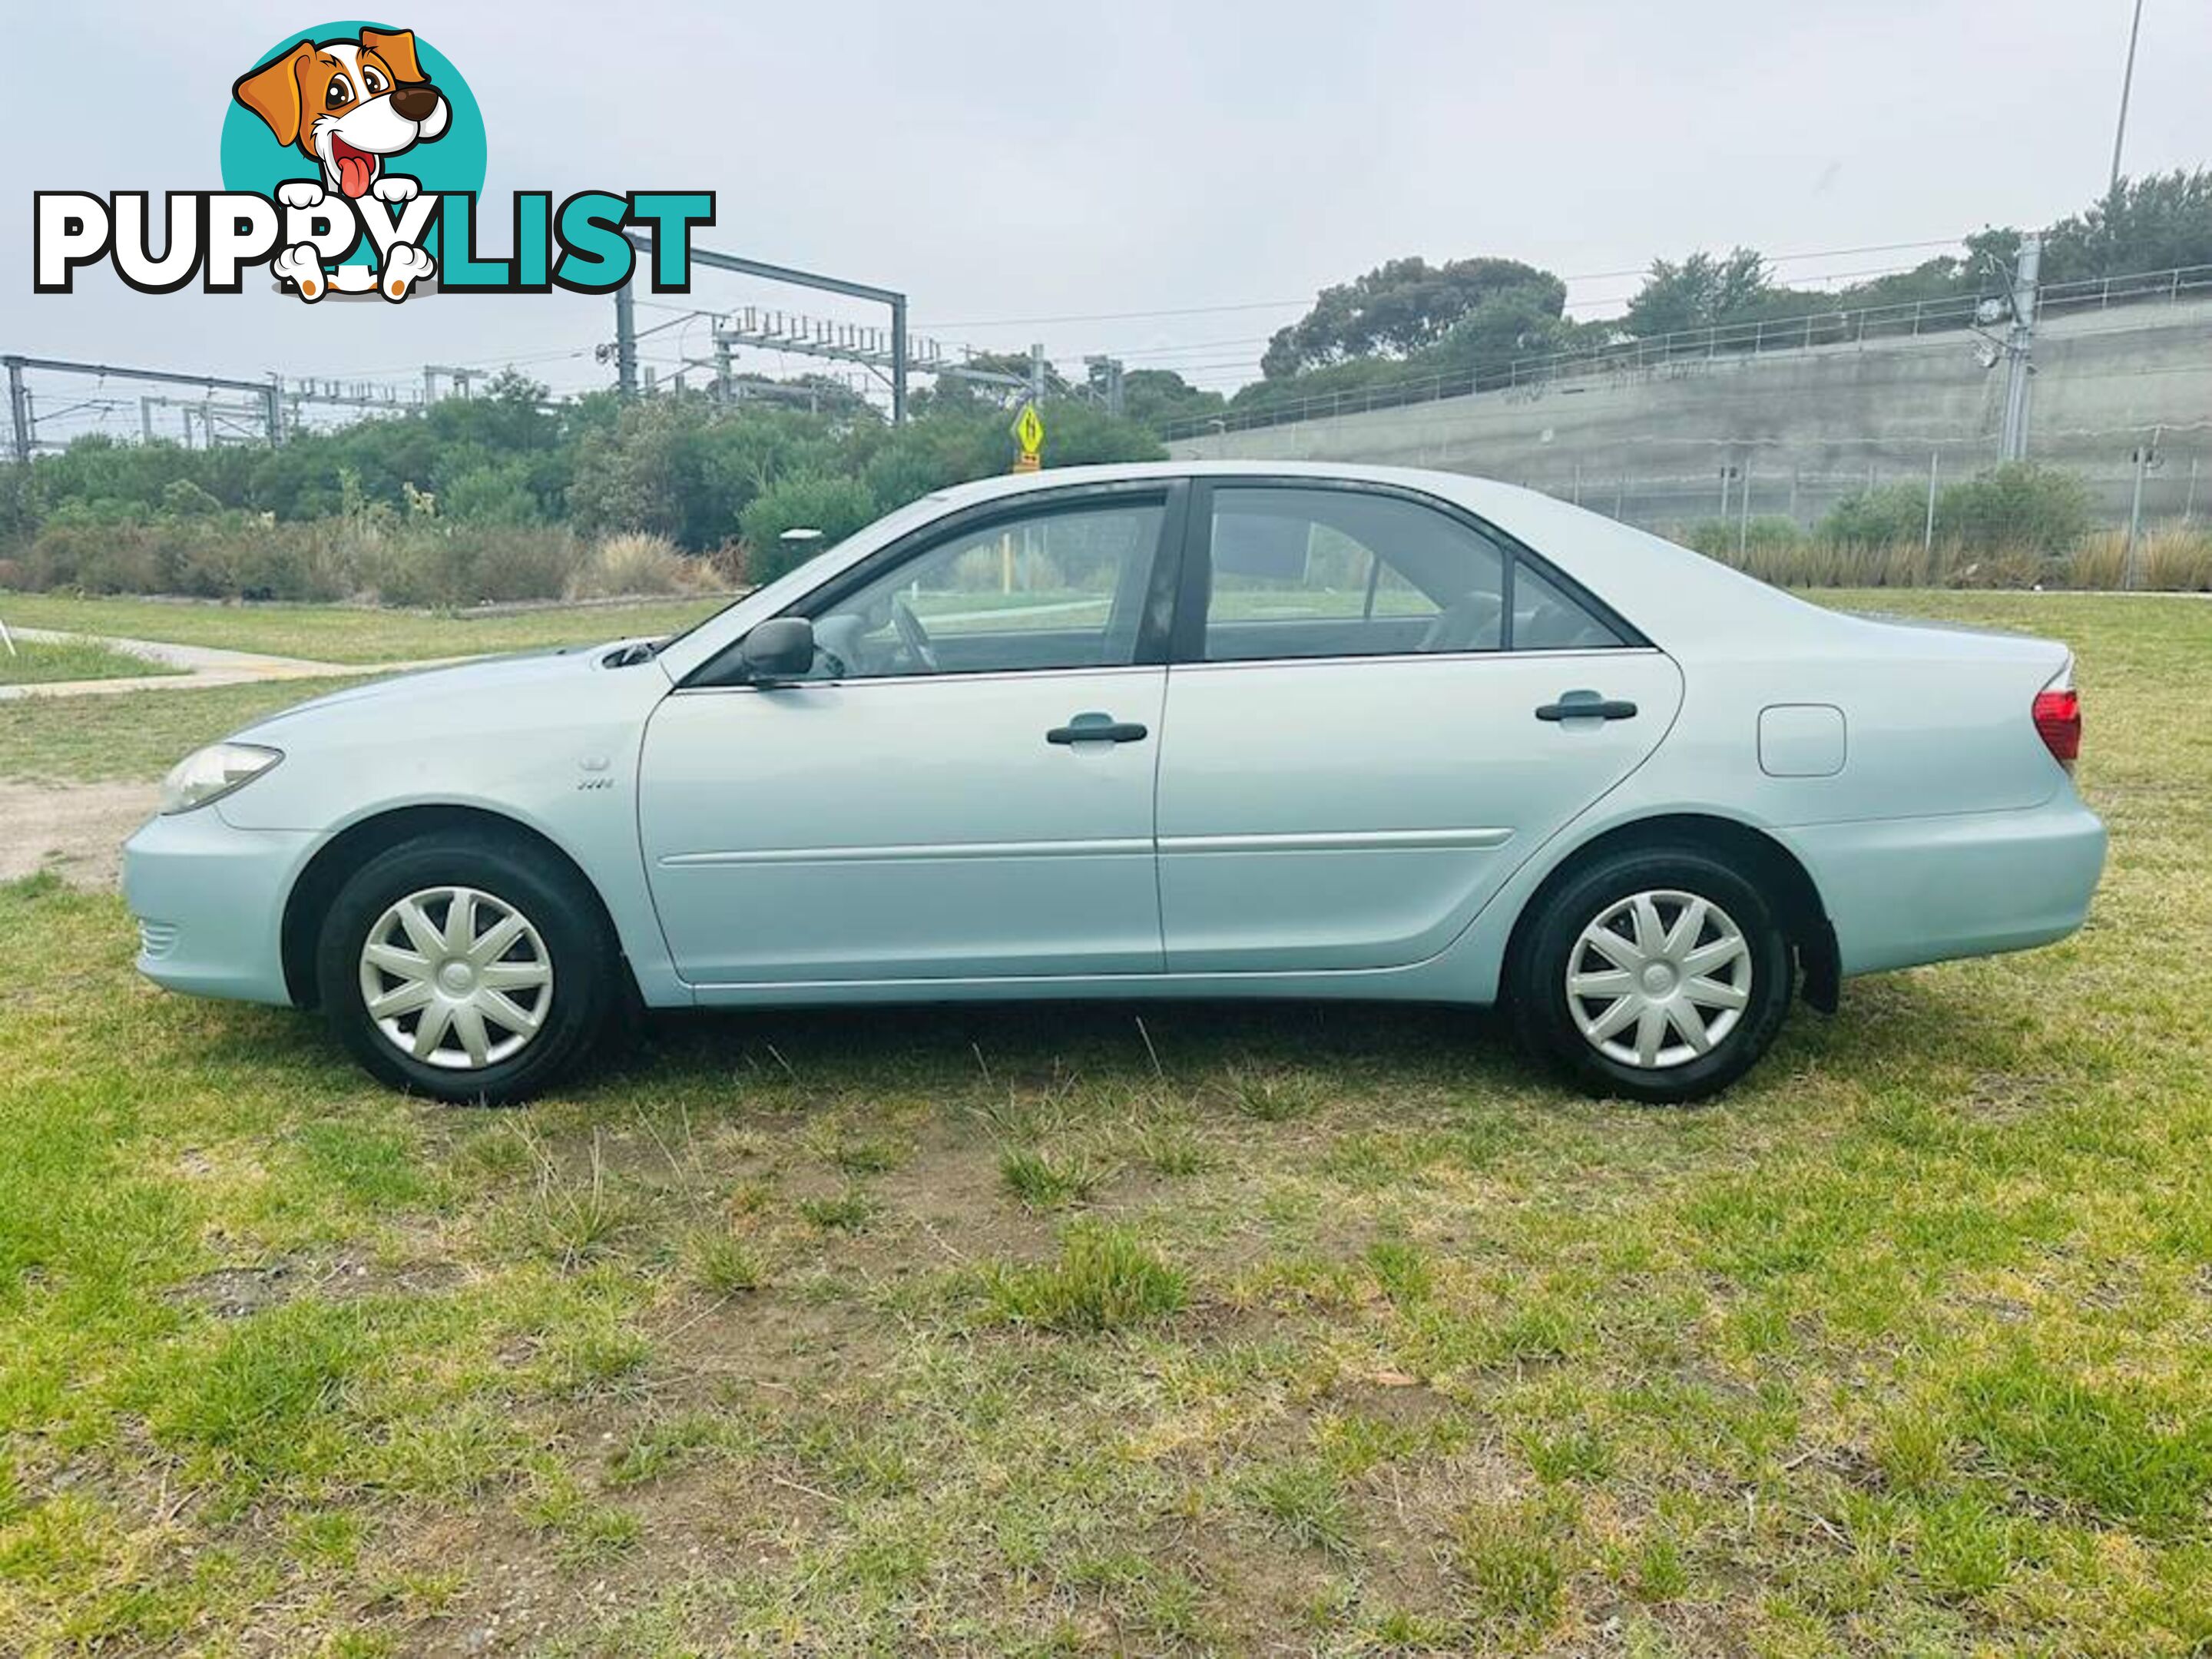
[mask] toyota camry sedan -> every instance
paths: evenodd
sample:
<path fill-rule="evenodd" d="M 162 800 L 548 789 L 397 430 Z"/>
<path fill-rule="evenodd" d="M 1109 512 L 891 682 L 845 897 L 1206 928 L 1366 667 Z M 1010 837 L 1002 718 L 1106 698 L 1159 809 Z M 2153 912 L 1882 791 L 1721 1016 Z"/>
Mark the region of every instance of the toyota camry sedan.
<path fill-rule="evenodd" d="M 1164 464 L 1048 471 L 948 489 L 896 512 L 680 635 L 477 662 L 346 690 L 274 716 L 182 761 L 125 857 L 143 974 L 179 992 L 321 1009 L 338 1039 L 379 1079 L 447 1100 L 517 1101 L 563 1078 L 633 1009 L 1044 998 L 1373 998 L 1507 1007 L 1527 1047 L 1594 1092 L 1661 1103 L 1711 1095 L 1769 1048 L 1796 996 L 1831 1011 L 1846 976 L 2046 944 L 2081 926 L 2105 858 L 2106 832 L 2072 785 L 2081 720 L 2068 649 L 2039 639 L 1832 613 L 1636 530 L 1529 491 L 1455 474 L 1346 466 Z"/>

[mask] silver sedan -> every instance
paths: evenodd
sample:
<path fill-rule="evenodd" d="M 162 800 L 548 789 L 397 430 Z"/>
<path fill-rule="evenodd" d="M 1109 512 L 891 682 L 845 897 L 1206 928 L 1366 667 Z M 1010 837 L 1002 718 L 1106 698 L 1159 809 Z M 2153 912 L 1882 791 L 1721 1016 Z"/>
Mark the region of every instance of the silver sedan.
<path fill-rule="evenodd" d="M 1030 998 L 1357 998 L 1508 1005 L 1529 1048 L 1598 1092 L 1680 1102 L 1725 1087 L 1768 1048 L 1796 996 L 1832 1009 L 1845 976 L 2055 941 L 2082 923 L 2106 842 L 2070 779 L 2081 725 L 2069 652 L 2044 640 L 1847 616 L 1808 605 L 1660 539 L 1534 493 L 1459 475 L 1346 466 L 1164 464 L 1053 471 L 954 488 L 901 509 L 680 636 L 489 661 L 344 690 L 265 720 L 181 763 L 157 817 L 128 844 L 125 891 L 143 930 L 142 971 L 178 991 L 322 1008 L 341 1039 L 380 1079 L 446 1099 L 520 1099 L 568 1073 L 627 1009 Z"/>

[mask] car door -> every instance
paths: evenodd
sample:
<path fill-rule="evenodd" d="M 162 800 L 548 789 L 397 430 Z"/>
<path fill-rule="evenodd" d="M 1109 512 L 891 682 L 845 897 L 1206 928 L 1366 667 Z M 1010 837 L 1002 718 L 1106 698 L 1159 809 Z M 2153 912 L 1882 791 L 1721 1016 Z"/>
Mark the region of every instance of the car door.
<path fill-rule="evenodd" d="M 1158 813 L 1163 927 L 1170 972 L 1382 969 L 1422 960 L 1448 945 L 1522 859 L 1648 756 L 1674 719 L 1682 690 L 1676 665 L 1530 555 L 1439 502 L 1382 487 L 1258 481 L 1202 484 L 1194 491 L 1169 680 Z"/>
<path fill-rule="evenodd" d="M 1152 830 L 1170 586 L 1161 550 L 1180 541 L 1180 485 L 1054 491 L 958 514 L 898 542 L 789 608 L 814 623 L 816 667 L 800 681 L 769 685 L 744 684 L 726 654 L 662 702 L 649 724 L 641 760 L 640 833 L 653 897 L 678 973 L 700 988 L 1158 971 L 1163 960 Z"/>

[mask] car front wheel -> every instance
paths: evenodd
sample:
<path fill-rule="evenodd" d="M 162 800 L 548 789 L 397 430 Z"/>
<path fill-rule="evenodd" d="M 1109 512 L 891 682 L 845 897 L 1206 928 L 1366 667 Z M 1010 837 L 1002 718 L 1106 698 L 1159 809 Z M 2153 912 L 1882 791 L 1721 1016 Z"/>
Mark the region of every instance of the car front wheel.
<path fill-rule="evenodd" d="M 320 999 L 337 1036 L 369 1072 L 391 1085 L 448 1101 L 502 1103 L 529 1098 L 572 1071 L 610 1023 L 620 964 L 593 897 L 575 874 L 522 842 L 465 831 L 428 836 L 392 848 L 368 860 L 341 888 L 325 921 L 317 960 Z"/>
<path fill-rule="evenodd" d="M 1717 1093 L 1746 1073 L 1770 1047 L 1790 1006 L 1794 981 L 1793 951 L 1770 902 L 1755 884 L 1706 853 L 1684 848 L 1632 849 L 1601 857 L 1553 891 L 1532 921 L 1511 969 L 1509 992 L 1518 1030 L 1529 1048 L 1560 1066 L 1589 1092 L 1660 1103 L 1686 1103 Z"/>

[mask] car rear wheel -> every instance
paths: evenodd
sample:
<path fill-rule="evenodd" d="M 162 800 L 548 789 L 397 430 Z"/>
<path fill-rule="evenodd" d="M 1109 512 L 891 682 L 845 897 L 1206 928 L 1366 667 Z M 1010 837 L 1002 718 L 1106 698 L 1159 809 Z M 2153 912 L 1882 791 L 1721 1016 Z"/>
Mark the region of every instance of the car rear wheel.
<path fill-rule="evenodd" d="M 404 842 L 370 860 L 342 886 L 325 920 L 316 962 L 321 1001 L 337 1036 L 370 1073 L 393 1086 L 445 1100 L 505 1103 L 531 1097 L 571 1072 L 605 1030 L 616 1010 L 620 962 L 592 895 L 576 875 L 520 839 L 464 831 L 442 833 Z"/>
<path fill-rule="evenodd" d="M 1685 1103 L 1717 1093 L 1746 1073 L 1770 1047 L 1792 1000 L 1794 965 L 1791 946 L 1767 897 L 1751 881 L 1705 852 L 1680 848 L 1631 849 L 1601 856 L 1551 892 L 1533 920 L 1510 970 L 1509 991 L 1517 1030 L 1530 1049 L 1561 1066 L 1588 1091 L 1661 1103 Z"/>

